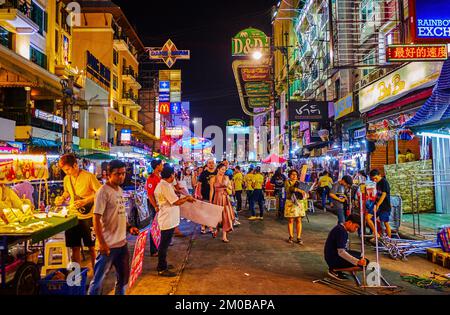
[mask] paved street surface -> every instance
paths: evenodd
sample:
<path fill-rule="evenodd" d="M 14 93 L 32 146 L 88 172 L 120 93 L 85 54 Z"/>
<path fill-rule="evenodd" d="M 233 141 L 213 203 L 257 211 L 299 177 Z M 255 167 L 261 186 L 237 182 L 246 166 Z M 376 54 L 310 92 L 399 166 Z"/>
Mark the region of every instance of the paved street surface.
<path fill-rule="evenodd" d="M 287 244 L 287 224 L 285 220 L 277 220 L 273 211 L 266 215 L 264 221 L 251 222 L 246 219 L 247 213 L 240 214 L 242 224 L 229 237 L 231 242 L 227 244 L 223 243 L 220 237 L 212 239 L 211 234 L 202 235 L 198 225 L 183 221 L 180 229 L 188 236 L 184 238 L 175 238 L 174 246 L 169 248 L 169 263 L 176 266 L 179 276 L 174 278 L 158 277 L 156 270 L 157 258 L 150 257 L 148 245 L 146 252 L 143 272 L 136 284 L 128 293 L 132 295 L 165 295 L 169 294 L 186 295 L 250 294 L 263 295 L 304 295 L 321 294 L 326 295 L 343 293 L 322 284 L 315 284 L 311 281 L 326 277 L 327 266 L 323 258 L 323 246 L 329 230 L 336 224 L 336 215 L 319 210 L 309 216 L 309 223 L 304 218 L 303 246 Z M 411 273 L 419 275 L 429 275 L 433 271 L 443 274 L 449 271 L 418 256 L 410 256 L 409 261 L 395 261 L 381 254 L 382 273 L 391 284 L 401 287 L 397 294 L 448 294 L 449 292 L 421 289 L 401 280 L 400 273 Z M 114 277 L 112 271 L 105 286 L 105 292 L 113 293 Z M 352 248 L 359 249 L 361 245 L 356 234 L 351 237 Z M 375 260 L 374 250 L 369 249 L 367 255 L 371 262 Z M 383 290 L 381 293 L 391 293 Z M 352 281 L 345 281 L 351 285 Z"/>

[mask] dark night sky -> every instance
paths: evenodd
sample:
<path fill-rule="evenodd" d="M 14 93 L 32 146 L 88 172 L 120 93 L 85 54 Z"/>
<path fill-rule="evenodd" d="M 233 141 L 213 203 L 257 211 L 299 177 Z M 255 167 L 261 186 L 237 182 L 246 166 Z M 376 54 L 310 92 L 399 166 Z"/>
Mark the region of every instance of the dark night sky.
<path fill-rule="evenodd" d="M 270 36 L 271 31 L 270 14 L 272 6 L 276 4 L 276 0 L 221 0 L 217 1 L 209 0 L 181 1 L 175 0 L 169 1 L 113 0 L 125 13 L 131 24 L 135 27 L 145 46 L 152 47 L 161 47 L 169 37 L 174 42 L 178 49 L 191 49 L 191 61 L 179 61 L 172 69 L 182 69 L 182 101 L 191 101 L 191 117 L 203 117 L 203 127 L 213 124 L 224 127 L 226 120 L 233 118 L 241 118 L 248 121 L 247 117 L 242 111 L 231 66 L 232 62 L 231 51 L 231 38 L 241 30 L 251 26 L 263 30 Z"/>

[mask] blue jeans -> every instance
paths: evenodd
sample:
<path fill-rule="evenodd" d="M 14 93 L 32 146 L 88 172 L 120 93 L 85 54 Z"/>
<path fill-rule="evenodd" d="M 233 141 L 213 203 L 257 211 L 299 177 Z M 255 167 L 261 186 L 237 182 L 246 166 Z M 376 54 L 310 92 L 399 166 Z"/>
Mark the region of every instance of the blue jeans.
<path fill-rule="evenodd" d="M 157 270 L 159 271 L 163 271 L 167 269 L 168 269 L 167 258 L 167 254 L 174 232 L 175 228 L 171 228 L 173 229 L 165 230 L 161 230 L 161 238 L 159 247 L 158 258 L 158 263 Z"/>
<path fill-rule="evenodd" d="M 149 240 L 150 246 L 150 254 L 152 255 L 158 253 L 158 250 L 155 244 L 154 243 L 153 239 L 149 233 L 149 237 L 150 241 Z M 153 223 L 153 221 L 156 215 L 156 211 L 151 204 L 149 208 L 152 219 L 151 218 L 151 223 Z"/>
<path fill-rule="evenodd" d="M 247 190 L 246 193 L 247 200 L 246 200 L 249 206 L 249 209 L 251 209 L 250 206 L 252 202 L 254 190 Z"/>
<path fill-rule="evenodd" d="M 278 200 L 279 205 L 278 212 L 281 215 L 283 215 L 284 211 L 285 203 L 285 199 L 282 190 L 275 190 L 275 196 Z"/>
<path fill-rule="evenodd" d="M 116 273 L 115 295 L 125 295 L 125 289 L 128 283 L 130 271 L 129 253 L 127 244 L 123 247 L 110 249 L 110 255 L 108 256 L 99 253 L 97 256 L 94 269 L 94 277 L 90 284 L 89 291 L 89 295 L 101 295 L 102 287 L 104 279 L 106 275 L 112 266 L 114 266 Z"/>
<path fill-rule="evenodd" d="M 326 203 L 327 201 L 327 197 L 329 201 L 330 200 L 329 198 L 330 188 L 328 187 L 324 187 L 320 189 L 322 190 L 321 194 L 322 206 L 325 210 Z"/>
<path fill-rule="evenodd" d="M 338 207 L 337 210 L 338 219 L 338 223 L 345 223 L 345 211 L 343 207 Z"/>
<path fill-rule="evenodd" d="M 264 208 L 263 204 L 264 202 L 264 198 L 263 191 L 260 189 L 256 189 L 253 191 L 253 195 L 250 201 L 250 207 L 251 215 L 254 216 L 256 215 L 255 206 L 255 202 L 258 203 L 260 211 L 260 217 L 263 217 L 264 212 Z"/>

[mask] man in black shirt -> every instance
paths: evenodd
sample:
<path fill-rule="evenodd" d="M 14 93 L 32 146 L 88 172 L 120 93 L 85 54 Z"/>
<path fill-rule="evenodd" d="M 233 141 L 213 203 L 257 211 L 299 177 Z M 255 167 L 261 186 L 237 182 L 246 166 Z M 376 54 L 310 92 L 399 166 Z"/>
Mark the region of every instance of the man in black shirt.
<path fill-rule="evenodd" d="M 382 177 L 377 169 L 375 169 L 370 172 L 370 180 L 376 183 L 377 194 L 377 198 L 373 209 L 368 211 L 367 218 L 367 222 L 373 233 L 375 233 L 375 227 L 372 219 L 375 212 L 377 217 L 384 224 L 386 231 L 387 236 L 391 239 L 391 228 L 389 222 L 391 212 L 390 195 L 390 186 L 386 178 Z"/>
<path fill-rule="evenodd" d="M 350 268 L 357 266 L 362 267 L 367 265 L 368 261 L 366 258 L 362 257 L 360 252 L 349 250 L 349 240 L 348 233 L 354 233 L 360 228 L 361 217 L 355 213 L 348 216 L 346 223 L 340 223 L 331 230 L 326 241 L 324 249 L 324 256 L 329 268 L 328 275 L 338 280 L 344 280 L 348 278 L 341 272 L 335 270 L 338 269 Z"/>
<path fill-rule="evenodd" d="M 270 184 L 274 185 L 274 194 L 277 200 L 278 206 L 278 217 L 281 218 L 283 217 L 285 203 L 284 194 L 285 183 L 287 178 L 286 177 L 283 173 L 283 171 L 281 167 L 279 167 L 276 171 L 275 173 L 270 180 Z"/>

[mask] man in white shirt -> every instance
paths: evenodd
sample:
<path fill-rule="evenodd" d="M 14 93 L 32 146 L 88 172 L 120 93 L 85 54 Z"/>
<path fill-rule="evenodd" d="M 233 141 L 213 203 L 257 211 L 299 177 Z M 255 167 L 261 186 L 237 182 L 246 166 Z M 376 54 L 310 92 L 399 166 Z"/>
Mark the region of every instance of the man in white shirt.
<path fill-rule="evenodd" d="M 167 252 L 173 236 L 175 229 L 180 223 L 180 210 L 179 206 L 187 202 L 195 202 L 195 199 L 191 196 L 187 196 L 180 198 L 176 195 L 173 183 L 175 179 L 175 172 L 173 168 L 166 164 L 161 174 L 162 180 L 157 186 L 154 193 L 159 209 L 157 218 L 160 230 L 161 230 L 161 238 L 158 253 L 158 265 L 157 269 L 160 276 L 173 277 L 177 274 L 169 270 L 173 266 L 167 265 Z"/>
<path fill-rule="evenodd" d="M 94 276 L 89 289 L 89 295 L 100 295 L 102 290 L 102 285 L 105 277 L 112 265 L 114 266 L 117 278 L 115 289 L 115 295 L 125 295 L 126 287 L 128 283 L 130 268 L 129 254 L 126 235 L 128 230 L 133 235 L 139 234 L 139 230 L 135 227 L 127 227 L 127 221 L 125 207 L 125 200 L 123 196 L 123 191 L 120 186 L 124 183 L 126 172 L 126 165 L 122 161 L 114 160 L 109 163 L 108 168 L 108 180 L 106 184 L 99 189 L 95 196 L 94 227 L 97 238 L 96 241 L 96 247 L 98 254 L 95 261 Z"/>

